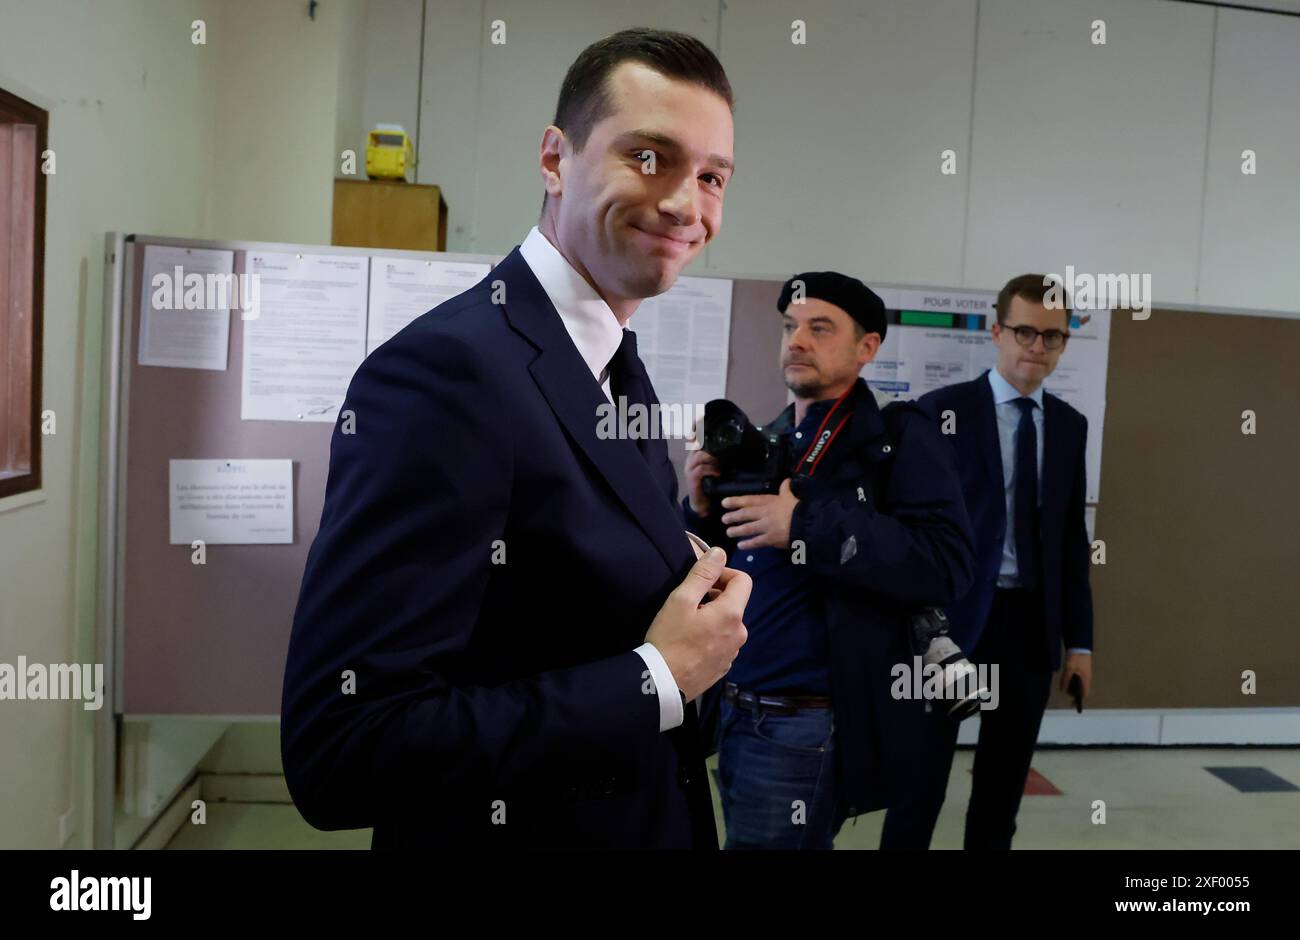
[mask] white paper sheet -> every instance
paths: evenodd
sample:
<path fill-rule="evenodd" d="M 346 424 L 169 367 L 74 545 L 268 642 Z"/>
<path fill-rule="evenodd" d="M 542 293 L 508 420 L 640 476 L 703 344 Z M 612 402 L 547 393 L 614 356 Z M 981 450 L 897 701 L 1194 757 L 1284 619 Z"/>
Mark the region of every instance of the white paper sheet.
<path fill-rule="evenodd" d="M 725 397 L 733 283 L 728 278 L 680 277 L 670 290 L 656 297 L 643 300 L 627 324 L 636 334 L 638 351 L 662 405 L 679 404 L 695 410 L 713 399 Z"/>
<path fill-rule="evenodd" d="M 144 249 L 140 304 L 138 360 L 141 365 L 225 371 L 228 361 L 230 310 L 236 300 L 233 273 L 233 251 L 164 246 L 147 244 Z"/>
<path fill-rule="evenodd" d="M 189 544 L 199 539 L 208 544 L 291 544 L 293 540 L 292 460 L 288 459 L 174 459 L 169 461 L 170 516 L 170 544 Z"/>
<path fill-rule="evenodd" d="M 874 387 L 902 398 L 916 398 L 932 390 L 975 378 L 996 364 L 997 352 L 987 328 L 995 320 L 994 293 L 879 289 L 887 309 L 981 315 L 987 319 L 982 329 L 891 325 L 875 359 L 860 374 Z M 1110 310 L 1076 312 L 1070 338 L 1054 372 L 1044 383 L 1044 389 L 1068 402 L 1088 419 L 1088 436 L 1085 460 L 1087 479 L 1086 502 L 1098 502 L 1110 328 Z"/>
<path fill-rule="evenodd" d="M 260 278 L 260 304 L 257 318 L 243 320 L 243 372 L 241 380 L 241 419 L 330 422 L 336 420 L 349 382 L 365 356 L 366 319 L 369 258 L 354 256 L 248 252 L 248 271 Z"/>
<path fill-rule="evenodd" d="M 375 257 L 370 258 L 369 312 L 367 334 L 367 354 L 381 345 L 419 316 L 473 286 L 491 270 L 490 265 L 478 263 Z"/>

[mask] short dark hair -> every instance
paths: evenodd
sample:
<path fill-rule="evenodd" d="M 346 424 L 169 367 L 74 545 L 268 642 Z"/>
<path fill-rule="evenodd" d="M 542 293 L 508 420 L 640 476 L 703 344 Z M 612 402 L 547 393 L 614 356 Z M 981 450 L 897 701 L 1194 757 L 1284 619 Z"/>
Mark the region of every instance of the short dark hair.
<path fill-rule="evenodd" d="M 712 51 L 700 40 L 684 33 L 639 27 L 620 31 L 590 45 L 582 51 L 569 68 L 562 82 L 553 123 L 565 133 L 577 152 L 584 148 L 595 125 L 611 113 L 613 105 L 608 87 L 608 76 L 622 63 L 632 61 L 639 62 L 670 78 L 694 83 L 716 93 L 734 113 L 734 95 L 724 69 Z M 542 206 L 543 212 L 547 201 L 545 194 Z"/>
<path fill-rule="evenodd" d="M 1068 330 L 1072 317 L 1072 312 L 1069 307 L 1069 300 L 1063 285 L 1056 284 L 1046 275 L 1030 273 L 1011 278 L 998 293 L 996 303 L 996 315 L 998 324 L 1005 324 L 1011 300 L 1016 296 L 1037 303 L 1045 305 L 1045 299 L 1055 285 L 1058 289 L 1063 303 L 1066 320 L 1066 326 Z"/>

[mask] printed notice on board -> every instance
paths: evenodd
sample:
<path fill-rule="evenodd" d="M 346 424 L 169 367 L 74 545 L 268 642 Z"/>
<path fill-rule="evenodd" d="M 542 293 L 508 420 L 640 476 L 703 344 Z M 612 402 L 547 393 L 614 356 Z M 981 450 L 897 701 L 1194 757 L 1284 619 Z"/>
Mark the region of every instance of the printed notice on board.
<path fill-rule="evenodd" d="M 664 294 L 643 300 L 627 325 L 636 333 L 638 350 L 662 407 L 681 406 L 683 414 L 694 414 L 694 407 L 725 396 L 733 284 L 730 279 L 683 276 Z M 694 432 L 693 419 L 686 430 Z"/>
<path fill-rule="evenodd" d="M 247 257 L 248 272 L 258 280 L 260 299 L 257 317 L 243 320 L 243 371 L 241 383 L 241 420 L 335 422 L 350 380 L 367 353 L 365 349 L 369 259 L 365 257 L 258 252 L 250 251 Z"/>
<path fill-rule="evenodd" d="M 169 461 L 170 516 L 170 544 L 189 545 L 199 539 L 209 545 L 226 544 L 292 544 L 293 538 L 292 459 L 174 459 Z"/>
<path fill-rule="evenodd" d="M 233 251 L 151 245 L 145 245 L 140 307 L 138 360 L 140 365 L 215 370 L 226 370 L 228 357 L 230 310 L 239 286 L 233 275 Z"/>
<path fill-rule="evenodd" d="M 447 300 L 467 290 L 488 274 L 491 268 L 488 264 L 397 258 L 376 256 L 371 258 L 367 352 L 373 351 L 418 317 Z"/>

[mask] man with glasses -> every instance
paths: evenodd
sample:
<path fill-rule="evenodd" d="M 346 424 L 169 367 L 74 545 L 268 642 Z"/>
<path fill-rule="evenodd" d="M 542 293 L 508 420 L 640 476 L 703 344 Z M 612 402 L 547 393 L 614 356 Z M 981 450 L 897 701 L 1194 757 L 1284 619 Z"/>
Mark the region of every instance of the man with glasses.
<path fill-rule="evenodd" d="M 965 848 L 1009 848 L 1053 674 L 1061 668 L 1060 687 L 1065 690 L 1077 675 L 1080 702 L 1091 686 L 1092 604 L 1089 582 L 1089 546 L 1085 522 L 1085 453 L 1087 422 L 1082 414 L 1042 388 L 1068 343 L 1071 313 L 1066 304 L 1051 304 L 1052 281 L 1040 274 L 1026 274 L 1011 279 L 999 293 L 991 335 L 998 354 L 996 367 L 974 380 L 929 392 L 918 401 L 952 444 L 976 546 L 975 586 L 948 611 L 952 639 L 977 663 L 998 664 L 998 707 L 980 712 L 980 728 L 964 837 Z M 927 848 L 945 795 L 958 727 L 935 712 L 926 728 L 929 757 L 908 800 L 889 808 L 882 833 L 881 848 Z"/>

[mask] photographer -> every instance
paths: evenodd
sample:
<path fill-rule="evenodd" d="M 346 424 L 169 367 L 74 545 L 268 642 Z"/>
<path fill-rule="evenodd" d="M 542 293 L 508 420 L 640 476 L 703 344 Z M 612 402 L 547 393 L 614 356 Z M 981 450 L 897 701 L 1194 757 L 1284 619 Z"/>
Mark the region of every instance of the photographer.
<path fill-rule="evenodd" d="M 784 323 L 779 366 L 795 401 L 764 431 L 792 460 L 749 494 L 716 499 L 709 493 L 735 470 L 706 449 L 693 452 L 685 465 L 689 495 L 683 500 L 688 530 L 728 552 L 729 565 L 752 576 L 753 588 L 744 616 L 749 637 L 720 686 L 718 744 L 721 799 L 729 848 L 829 848 L 845 818 L 890 805 L 904 794 L 922 752 L 923 722 L 944 719 L 927 713 L 922 702 L 891 699 L 891 666 L 911 661 L 908 620 L 920 607 L 951 604 L 970 588 L 974 555 L 967 516 L 951 455 L 938 430 L 913 403 L 897 402 L 882 408 L 858 372 L 876 356 L 886 331 L 884 304 L 859 280 L 830 271 L 797 275 L 784 285 L 777 305 Z"/>

